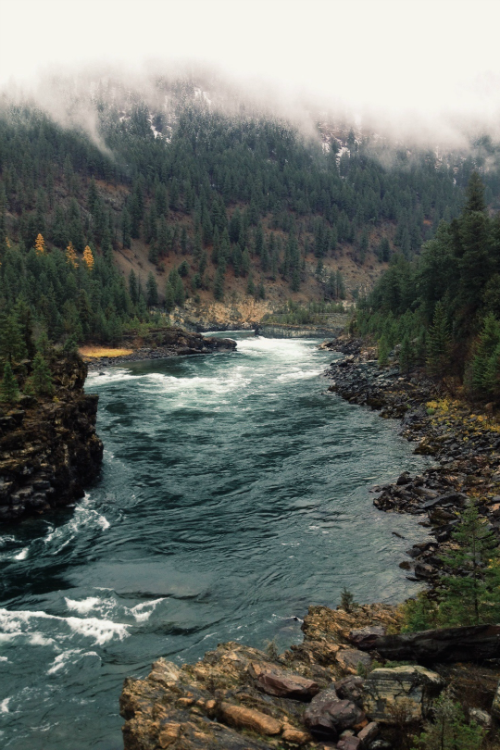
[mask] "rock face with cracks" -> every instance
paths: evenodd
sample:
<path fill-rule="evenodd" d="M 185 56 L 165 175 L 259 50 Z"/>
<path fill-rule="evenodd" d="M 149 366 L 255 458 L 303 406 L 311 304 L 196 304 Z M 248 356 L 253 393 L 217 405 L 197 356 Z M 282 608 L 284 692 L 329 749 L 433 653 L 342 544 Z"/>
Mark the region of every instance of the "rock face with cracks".
<path fill-rule="evenodd" d="M 29 515 L 37 515 L 75 501 L 84 496 L 84 489 L 98 474 L 102 460 L 103 446 L 95 431 L 98 397 L 84 393 L 83 387 L 87 374 L 87 365 L 78 357 L 56 359 L 51 365 L 54 395 L 40 399 L 24 395 L 13 409 L 4 407 L 0 416 L 0 523 L 17 521 Z"/>

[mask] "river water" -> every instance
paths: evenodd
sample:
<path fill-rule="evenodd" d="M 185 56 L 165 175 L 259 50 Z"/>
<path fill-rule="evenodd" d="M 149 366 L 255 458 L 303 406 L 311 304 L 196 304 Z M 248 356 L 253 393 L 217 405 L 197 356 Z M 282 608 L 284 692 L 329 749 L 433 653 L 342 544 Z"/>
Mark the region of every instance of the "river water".
<path fill-rule="evenodd" d="M 398 601 L 415 590 L 398 566 L 404 551 L 425 534 L 411 517 L 384 514 L 373 508 L 369 486 L 393 478 L 403 469 L 418 471 L 423 462 L 397 434 L 395 424 L 326 392 L 328 383 L 320 374 L 335 355 L 318 350 L 315 340 L 272 340 L 237 333 L 238 352 L 133 364 L 88 377 L 87 391 L 99 393 L 98 433 L 106 444 L 102 476 L 77 506 L 0 531 L 0 745 L 11 750 L 117 750 L 122 747 L 118 700 L 124 676 L 144 676 L 155 658 L 194 661 L 222 640 L 239 640 L 258 647 L 273 639 L 280 650 L 301 639 L 300 622 L 310 603 L 337 605 L 342 587 L 350 587 L 358 601 Z"/>

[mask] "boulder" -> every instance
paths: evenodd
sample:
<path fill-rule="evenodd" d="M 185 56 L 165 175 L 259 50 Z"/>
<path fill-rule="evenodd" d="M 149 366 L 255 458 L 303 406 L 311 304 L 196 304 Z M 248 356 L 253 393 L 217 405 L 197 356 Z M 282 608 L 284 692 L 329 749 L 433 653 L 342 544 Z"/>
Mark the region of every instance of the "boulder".
<path fill-rule="evenodd" d="M 313 699 L 304 716 L 304 721 L 313 733 L 334 738 L 342 731 L 360 724 L 365 718 L 363 711 L 352 701 L 339 699 L 335 689 L 330 688 L 320 692 Z"/>
<path fill-rule="evenodd" d="M 337 655 L 337 662 L 342 668 L 344 670 L 354 675 L 358 673 L 360 667 L 366 671 L 371 667 L 372 658 L 369 655 L 356 649 L 343 649 Z"/>
<path fill-rule="evenodd" d="M 262 735 L 276 735 L 281 732 L 283 724 L 269 716 L 253 709 L 222 702 L 219 708 L 219 717 L 221 721 L 239 729 L 246 729 Z"/>
<path fill-rule="evenodd" d="M 361 741 L 364 748 L 368 748 L 377 736 L 379 732 L 379 728 L 377 722 L 370 722 L 359 732 L 357 736 Z"/>
<path fill-rule="evenodd" d="M 249 672 L 254 679 L 258 688 L 267 694 L 273 696 L 304 701 L 310 701 L 319 691 L 319 685 L 314 681 L 275 666 L 267 666 L 257 663 L 252 663 L 249 668 Z"/>
<path fill-rule="evenodd" d="M 437 629 L 399 635 L 393 635 L 374 637 L 367 642 L 360 643 L 359 648 L 365 650 L 376 650 L 383 658 L 397 661 L 404 660 L 412 660 L 431 663 L 440 662 L 475 661 L 481 662 L 487 659 L 496 659 L 500 657 L 500 625 L 483 625 Z"/>
<path fill-rule="evenodd" d="M 392 724 L 402 722 L 409 723 L 415 721 L 420 721 L 427 716 L 432 701 L 439 693 L 443 685 L 441 677 L 436 673 L 419 666 L 402 666 L 391 669 L 383 668 L 373 670 L 364 682 L 364 690 L 363 707 L 368 717 L 381 723 Z"/>
<path fill-rule="evenodd" d="M 351 630 L 348 635 L 350 641 L 358 647 L 360 643 L 367 644 L 374 638 L 385 635 L 387 629 L 383 626 L 367 626 L 365 627 Z"/>
<path fill-rule="evenodd" d="M 298 729 L 290 725 L 285 725 L 282 733 L 281 738 L 286 742 L 298 745 L 303 745 L 308 743 L 312 741 L 311 735 L 307 732 Z"/>
<path fill-rule="evenodd" d="M 363 681 L 361 677 L 355 676 L 350 676 L 340 680 L 335 683 L 335 689 L 340 699 L 346 699 L 358 704 L 362 703 L 363 693 Z"/>
<path fill-rule="evenodd" d="M 336 738 L 338 734 L 334 723 L 329 714 L 329 708 L 339 701 L 337 694 L 334 688 L 329 688 L 318 693 L 312 700 L 311 704 L 306 710 L 304 716 L 304 721 L 307 727 L 315 734 Z"/>
<path fill-rule="evenodd" d="M 337 750 L 360 750 L 362 743 L 359 737 L 354 736 L 350 736 L 341 739 L 337 744 Z"/>
<path fill-rule="evenodd" d="M 469 717 L 471 721 L 475 721 L 478 725 L 488 730 L 492 727 L 492 718 L 490 714 L 485 711 L 478 708 L 470 708 L 469 711 Z"/>

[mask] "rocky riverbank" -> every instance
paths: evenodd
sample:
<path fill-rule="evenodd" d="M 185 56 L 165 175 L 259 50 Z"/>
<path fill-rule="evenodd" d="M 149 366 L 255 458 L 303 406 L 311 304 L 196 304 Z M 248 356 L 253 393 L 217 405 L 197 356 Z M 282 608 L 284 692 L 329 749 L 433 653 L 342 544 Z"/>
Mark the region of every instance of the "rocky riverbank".
<path fill-rule="evenodd" d="M 57 359 L 51 363 L 54 397 L 37 398 L 24 395 L 14 408 L 2 408 L 0 416 L 0 523 L 17 521 L 29 515 L 38 515 L 75 501 L 84 495 L 84 489 L 98 474 L 103 456 L 103 445 L 95 432 L 98 397 L 84 393 L 83 387 L 87 374 L 87 365 L 77 356 Z"/>
<path fill-rule="evenodd" d="M 434 462 L 418 476 L 403 473 L 394 483 L 374 487 L 376 507 L 387 512 L 409 513 L 420 517 L 420 522 L 427 527 L 435 540 L 415 546 L 407 551 L 410 559 L 400 564 L 417 578 L 431 583 L 443 571 L 440 556 L 449 549 L 451 532 L 458 522 L 457 516 L 470 498 L 477 501 L 480 513 L 486 518 L 491 529 L 500 540 L 500 425 L 488 414 L 477 413 L 464 401 L 453 397 L 442 384 L 417 372 L 402 374 L 396 365 L 380 368 L 375 357 L 375 349 L 363 346 L 362 341 L 345 338 L 324 346 L 345 356 L 331 364 L 325 375 L 334 381 L 327 390 L 334 392 L 351 403 L 369 407 L 380 412 L 382 417 L 400 419 L 402 436 L 415 443 L 415 452 L 431 456 Z"/>
<path fill-rule="evenodd" d="M 180 665 L 160 659 L 145 680 L 126 679 L 119 704 L 125 721 L 123 730 L 125 750 L 196 750 L 304 747 L 345 750 L 408 750 L 415 744 L 411 737 L 420 733 L 424 722 L 432 716 L 432 701 L 446 689 L 453 700 L 460 702 L 467 718 L 483 728 L 486 738 L 484 747 L 498 749 L 498 722 L 500 718 L 500 626 L 482 626 L 428 631 L 424 634 L 399 635 L 403 614 L 397 607 L 373 604 L 351 610 L 311 607 L 303 625 L 304 641 L 278 656 L 272 643 L 266 653 L 239 643 L 223 643 L 194 665 Z M 419 477 L 404 473 L 393 483 L 375 489 L 375 505 L 384 511 L 415 514 L 435 539 L 412 548 L 402 565 L 412 577 L 432 584 L 443 570 L 439 555 L 451 546 L 450 535 L 468 498 L 478 498 L 480 510 L 498 536 L 500 525 L 500 427 L 450 395 L 440 385 L 418 373 L 403 376 L 395 365 L 379 369 L 374 350 L 364 347 L 361 342 L 344 339 L 326 346 L 345 355 L 331 365 L 326 375 L 334 381 L 328 388 L 351 402 L 379 410 L 384 417 L 400 418 L 403 435 L 415 443 L 417 451 L 435 458 Z"/>
<path fill-rule="evenodd" d="M 161 659 L 154 664 L 148 678 L 141 680 L 126 679 L 120 701 L 121 714 L 126 719 L 123 731 L 125 750 L 152 750 L 168 748 L 172 750 L 247 750 L 261 748 L 337 748 L 343 750 L 408 750 L 408 740 L 431 714 L 431 702 L 447 686 L 464 704 L 469 717 L 480 723 L 493 739 L 496 731 L 495 717 L 500 719 L 500 696 L 497 690 L 500 668 L 494 665 L 445 663 L 423 667 L 416 664 L 383 664 L 385 658 L 370 645 L 370 641 L 390 643 L 401 638 L 384 634 L 399 630 L 401 615 L 396 607 L 373 604 L 358 608 L 350 613 L 325 607 L 311 607 L 303 625 L 304 641 L 279 656 L 233 642 L 222 644 L 196 664 L 181 666 Z M 438 640 L 443 631 L 436 631 Z"/>
<path fill-rule="evenodd" d="M 190 332 L 179 328 L 168 328 L 151 329 L 145 334 L 133 333 L 124 335 L 121 346 L 130 353 L 124 355 L 114 356 L 111 349 L 108 356 L 84 356 L 88 363 L 91 370 L 98 370 L 110 365 L 125 364 L 129 362 L 167 358 L 176 356 L 197 355 L 232 351 L 236 350 L 236 342 L 229 338 L 204 337 L 201 333 Z"/>

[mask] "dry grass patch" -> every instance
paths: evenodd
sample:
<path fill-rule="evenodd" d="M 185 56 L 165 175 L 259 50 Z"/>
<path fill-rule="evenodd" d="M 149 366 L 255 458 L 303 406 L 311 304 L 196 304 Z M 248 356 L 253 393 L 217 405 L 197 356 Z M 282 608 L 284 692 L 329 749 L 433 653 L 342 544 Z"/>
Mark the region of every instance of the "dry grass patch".
<path fill-rule="evenodd" d="M 109 358 L 125 356 L 133 354 L 134 350 L 133 349 L 117 348 L 110 348 L 95 346 L 85 346 L 80 348 L 79 349 L 79 353 L 84 359 L 89 358 L 98 358 L 105 357 Z"/>

